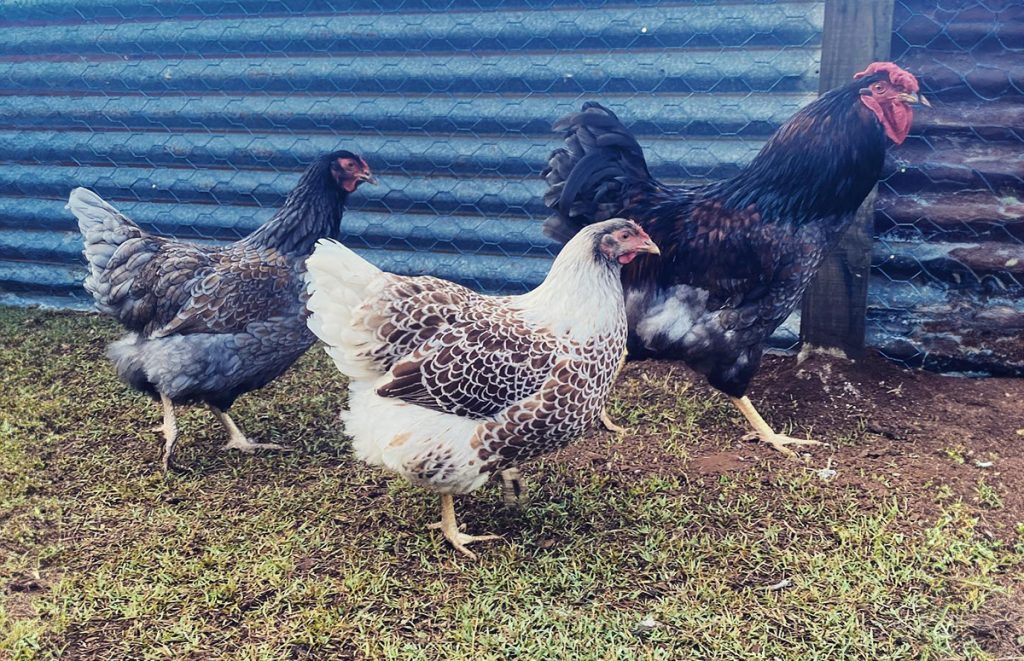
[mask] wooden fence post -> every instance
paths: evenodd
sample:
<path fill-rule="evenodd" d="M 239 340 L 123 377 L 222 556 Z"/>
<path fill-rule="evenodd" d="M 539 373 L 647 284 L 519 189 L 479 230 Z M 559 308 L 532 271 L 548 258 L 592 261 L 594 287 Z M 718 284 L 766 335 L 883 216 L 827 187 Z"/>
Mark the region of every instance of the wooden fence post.
<path fill-rule="evenodd" d="M 852 358 L 862 357 L 864 350 L 866 309 L 876 193 L 873 189 L 857 212 L 854 222 L 831 253 L 826 256 L 818 272 L 805 293 L 801 317 L 801 341 L 807 345 L 840 349 Z M 819 92 L 824 92 L 845 83 L 872 62 L 889 59 L 895 0 L 826 0 L 823 32 Z"/>

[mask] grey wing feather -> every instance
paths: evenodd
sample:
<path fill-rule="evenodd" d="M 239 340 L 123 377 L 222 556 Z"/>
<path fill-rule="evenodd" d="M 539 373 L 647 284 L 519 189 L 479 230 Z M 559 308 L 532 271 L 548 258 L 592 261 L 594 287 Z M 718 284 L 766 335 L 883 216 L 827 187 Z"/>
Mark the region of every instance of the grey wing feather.
<path fill-rule="evenodd" d="M 175 334 L 241 332 L 254 322 L 296 316 L 302 309 L 301 282 L 292 276 L 291 267 L 286 257 L 275 251 L 266 249 L 245 248 L 239 244 L 233 244 L 213 254 L 181 256 L 181 260 L 169 260 L 169 264 L 180 270 L 191 272 L 195 276 L 183 282 L 168 283 L 168 304 L 154 321 L 160 323 L 151 330 L 155 338 Z M 211 258 L 207 263 L 194 259 L 200 256 Z"/>
<path fill-rule="evenodd" d="M 93 296 L 99 309 L 113 316 L 130 330 L 158 337 L 179 334 L 240 331 L 249 323 L 281 315 L 295 315 L 300 306 L 297 279 L 293 279 L 288 259 L 272 250 L 247 249 L 235 243 L 220 249 L 207 247 L 148 234 L 93 192 L 80 187 L 71 193 L 68 206 L 78 219 L 90 272 L 84 286 Z"/>

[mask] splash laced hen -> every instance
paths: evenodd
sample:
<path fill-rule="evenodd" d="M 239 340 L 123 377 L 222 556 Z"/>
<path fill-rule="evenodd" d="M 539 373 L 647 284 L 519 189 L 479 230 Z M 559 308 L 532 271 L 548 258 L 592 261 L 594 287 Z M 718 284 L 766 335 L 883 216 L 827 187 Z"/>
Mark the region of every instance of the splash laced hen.
<path fill-rule="evenodd" d="M 458 532 L 452 495 L 471 492 L 485 483 L 493 473 L 561 447 L 585 432 L 597 419 L 608 396 L 626 338 L 626 321 L 620 277 L 620 268 L 641 253 L 658 253 L 657 247 L 637 224 L 619 218 L 585 227 L 561 250 L 543 284 L 528 294 L 504 297 L 484 296 L 456 284 L 433 277 L 405 277 L 383 272 L 337 242 L 321 241 L 308 261 L 310 328 L 324 343 L 339 369 L 350 378 L 349 411 L 343 415 L 357 457 L 371 464 L 381 465 L 441 494 L 441 522 L 436 525 L 457 550 L 474 559 L 466 543 L 497 538 L 493 536 L 475 537 Z"/>
<path fill-rule="evenodd" d="M 283 372 L 316 341 L 305 325 L 304 288 L 305 261 L 318 238 L 338 236 L 345 200 L 361 183 L 374 180 L 364 160 L 351 152 L 340 151 L 322 156 L 309 167 L 280 210 L 266 224 L 239 241 L 220 247 L 204 246 L 149 234 L 91 191 L 80 187 L 71 192 L 68 207 L 78 219 L 89 269 L 84 288 L 93 295 L 98 309 L 120 321 L 131 333 L 110 346 L 108 353 L 121 380 L 162 402 L 164 445 L 162 461 L 165 472 L 171 466 L 177 435 L 174 405 L 200 402 L 208 405 L 230 434 L 226 447 L 251 452 L 257 448 L 282 449 L 278 444 L 250 442 L 226 412 L 238 396 L 267 384 Z"/>

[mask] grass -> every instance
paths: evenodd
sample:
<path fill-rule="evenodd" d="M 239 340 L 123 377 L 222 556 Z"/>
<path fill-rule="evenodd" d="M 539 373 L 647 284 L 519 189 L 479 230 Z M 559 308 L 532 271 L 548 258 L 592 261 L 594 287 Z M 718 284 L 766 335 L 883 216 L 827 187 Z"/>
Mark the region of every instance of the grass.
<path fill-rule="evenodd" d="M 337 415 L 344 403 L 344 381 L 317 350 L 269 388 L 241 399 L 233 411 L 240 426 L 255 438 L 290 444 L 295 452 L 250 457 L 220 450 L 222 431 L 208 412 L 192 408 L 182 415 L 179 462 L 192 471 L 165 478 L 158 472 L 157 405 L 119 385 L 101 354 L 118 331 L 111 322 L 92 316 L 0 309 L 0 652 L 15 660 L 58 657 L 211 659 L 352 658 L 399 659 L 986 658 L 983 642 L 971 636 L 971 623 L 1024 572 L 1024 541 L 998 541 L 981 534 L 969 503 L 943 493 L 928 526 L 908 525 L 905 499 L 866 495 L 817 478 L 813 471 L 779 462 L 718 476 L 695 476 L 685 463 L 702 448 L 701 427 L 709 421 L 735 417 L 727 403 L 691 394 L 682 380 L 637 378 L 620 388 L 610 410 L 617 421 L 650 429 L 642 444 L 604 448 L 601 462 L 590 467 L 569 451 L 527 466 L 529 500 L 520 511 L 502 508 L 494 483 L 455 504 L 471 532 L 501 532 L 505 541 L 477 546 L 480 562 L 465 561 L 423 525 L 437 518 L 435 497 L 352 460 Z M 1001 503 L 990 485 L 978 482 L 977 499 L 986 507 Z"/>

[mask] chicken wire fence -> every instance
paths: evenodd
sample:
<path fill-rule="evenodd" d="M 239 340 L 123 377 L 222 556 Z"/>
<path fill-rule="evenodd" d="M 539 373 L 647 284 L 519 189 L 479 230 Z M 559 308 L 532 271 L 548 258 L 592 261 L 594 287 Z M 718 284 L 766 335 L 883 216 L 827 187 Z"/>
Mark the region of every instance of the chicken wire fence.
<path fill-rule="evenodd" d="M 88 186 L 153 232 L 193 240 L 226 241 L 238 238 L 269 218 L 309 162 L 318 154 L 343 147 L 363 155 L 381 182 L 352 194 L 342 224 L 345 242 L 382 267 L 398 273 L 434 273 L 485 291 L 523 291 L 539 283 L 558 247 L 541 234 L 544 163 L 561 138 L 550 130 L 553 121 L 593 98 L 614 109 L 638 134 L 654 172 L 667 181 L 697 180 L 734 174 L 785 119 L 816 96 L 823 2 L 572 2 L 560 0 L 414 0 L 398 3 L 340 0 L 193 0 L 189 2 L 121 0 L 13 0 L 0 8 L 8 28 L 0 39 L 0 143 L 4 161 L 0 168 L 0 278 L 8 298 L 86 307 L 92 303 L 81 288 L 80 240 L 63 205 L 72 186 Z M 795 327 L 784 342 L 795 344 Z"/>
<path fill-rule="evenodd" d="M 909 365 L 945 370 L 982 371 L 998 374 L 1024 374 L 1024 180 L 1024 5 L 1016 0 L 896 0 L 891 51 L 892 58 L 917 75 L 933 108 L 917 110 L 910 138 L 901 147 L 890 149 L 890 173 L 880 184 L 867 326 L 869 341 L 889 357 Z"/>
<path fill-rule="evenodd" d="M 345 148 L 363 155 L 381 182 L 351 195 L 342 224 L 343 241 L 383 268 L 405 274 L 431 273 L 486 291 L 525 291 L 540 282 L 557 247 L 542 235 L 544 183 L 538 174 L 561 138 L 551 132 L 551 122 L 593 98 L 615 111 L 639 138 L 653 173 L 666 182 L 702 181 L 735 174 L 784 120 L 816 97 L 825 2 L 590 2 L 559 0 L 188 0 L 9 0 L 0 7 L 0 156 L 0 301 L 88 308 L 79 236 L 64 203 L 73 186 L 90 187 L 150 231 L 191 240 L 221 242 L 237 239 L 268 219 L 309 163 L 320 153 Z M 935 222 L 931 209 L 960 200 L 958 181 L 942 163 L 950 141 L 1004 140 L 987 130 L 946 131 L 932 118 L 893 158 L 904 164 L 883 182 L 869 315 L 870 340 L 896 359 L 927 365 L 942 334 L 919 340 L 936 302 L 956 294 L 1014 299 L 1019 276 L 939 253 L 952 244 L 970 249 L 974 231 L 997 236 L 996 224 L 979 218 L 968 231 L 954 220 Z M 956 38 L 959 13 L 905 0 L 897 1 L 893 55 L 942 103 L 966 98 L 943 57 L 942 34 L 956 58 L 999 56 L 991 35 L 970 46 Z M 794 317 L 772 339 L 777 348 L 797 346 L 799 320 Z M 986 173 L 978 194 L 1005 195 L 1005 184 Z M 1004 222 L 1000 243 L 1015 249 L 1021 234 Z M 936 23 L 939 36 L 927 39 L 919 17 Z M 956 2 L 1001 14 L 990 3 Z M 1013 159 L 993 158 L 1006 174 Z"/>

